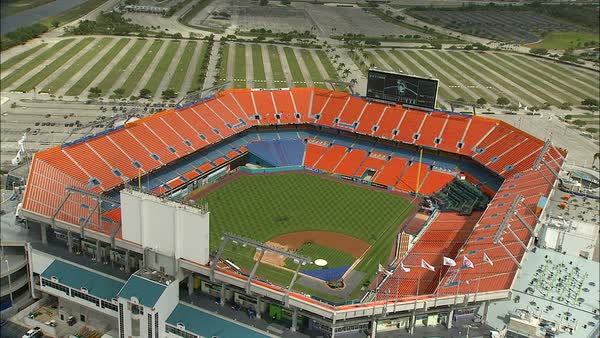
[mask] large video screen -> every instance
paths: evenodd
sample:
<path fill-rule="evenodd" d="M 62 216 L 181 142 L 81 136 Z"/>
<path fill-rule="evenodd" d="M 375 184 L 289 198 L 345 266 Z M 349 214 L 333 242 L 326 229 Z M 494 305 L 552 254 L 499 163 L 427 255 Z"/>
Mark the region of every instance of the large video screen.
<path fill-rule="evenodd" d="M 410 105 L 430 109 L 434 109 L 437 95 L 438 80 L 434 79 L 428 79 L 377 70 L 369 70 L 367 88 L 367 97 L 375 99 L 389 101 L 405 105 Z"/>

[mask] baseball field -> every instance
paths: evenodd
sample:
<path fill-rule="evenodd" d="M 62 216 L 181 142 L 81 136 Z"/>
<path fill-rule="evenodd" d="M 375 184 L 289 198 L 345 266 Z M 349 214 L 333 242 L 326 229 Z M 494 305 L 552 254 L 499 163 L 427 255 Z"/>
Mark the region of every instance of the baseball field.
<path fill-rule="evenodd" d="M 307 256 L 313 260 L 323 259 L 328 262 L 327 268 L 353 265 L 353 270 L 365 273 L 362 282 L 357 288 L 356 295 L 360 294 L 360 286 L 371 282 L 379 263 L 385 264 L 389 260 L 398 228 L 413 210 L 413 204 L 407 199 L 398 195 L 360 186 L 313 174 L 296 172 L 283 174 L 253 175 L 239 173 L 194 194 L 193 198 L 199 203 L 208 203 L 210 214 L 210 241 L 211 251 L 216 251 L 221 243 L 221 235 L 225 232 L 243 236 L 276 247 Z M 257 277 L 284 287 L 289 284 L 297 265 L 290 259 L 271 253 L 263 257 L 257 271 Z M 254 265 L 258 256 L 255 249 L 237 244 L 228 243 L 222 256 L 245 270 L 250 271 Z M 313 290 L 307 290 L 297 285 L 294 289 L 338 301 Z M 306 265 L 302 270 L 319 268 L 313 265 Z"/>

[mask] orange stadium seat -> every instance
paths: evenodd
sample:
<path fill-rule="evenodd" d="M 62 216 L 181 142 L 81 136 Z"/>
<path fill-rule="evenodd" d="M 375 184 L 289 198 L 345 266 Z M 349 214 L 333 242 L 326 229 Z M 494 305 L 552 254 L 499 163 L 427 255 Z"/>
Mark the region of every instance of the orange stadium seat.
<path fill-rule="evenodd" d="M 257 113 L 261 119 L 261 124 L 270 125 L 274 125 L 278 123 L 278 121 L 275 116 L 276 112 L 274 105 L 273 99 L 270 91 L 252 91 L 251 93 L 254 99 L 255 104 L 257 109 Z"/>
<path fill-rule="evenodd" d="M 335 173 L 342 175 L 349 176 L 353 176 L 358 168 L 366 157 L 367 153 L 366 151 L 358 149 L 354 149 L 350 150 L 334 170 Z"/>
<path fill-rule="evenodd" d="M 235 99 L 231 91 L 227 91 L 222 95 L 216 98 L 225 108 L 233 113 L 238 121 L 241 120 L 248 122 L 248 118 L 246 114 Z"/>
<path fill-rule="evenodd" d="M 410 109 L 405 112 L 405 115 L 398 127 L 398 134 L 392 138 L 395 140 L 400 141 L 407 143 L 414 143 L 416 139 L 414 138 L 419 131 L 422 125 L 427 117 L 427 113 Z"/>
<path fill-rule="evenodd" d="M 386 163 L 381 172 L 374 180 L 375 183 L 381 184 L 387 186 L 395 187 L 398 180 L 403 173 L 407 164 L 407 160 L 399 157 L 394 157 Z"/>
<path fill-rule="evenodd" d="M 169 150 L 167 145 L 153 133 L 150 130 L 145 124 L 140 124 L 130 128 L 126 128 L 125 130 L 141 143 L 149 150 L 154 154 L 158 156 L 160 161 L 164 163 L 170 162 L 179 157 Z"/>
<path fill-rule="evenodd" d="M 129 178 L 135 177 L 139 174 L 141 169 L 134 166 L 131 158 L 107 138 L 95 138 L 87 141 L 87 144 L 97 153 L 109 163 L 110 167 L 118 170 L 125 176 Z"/>
<path fill-rule="evenodd" d="M 207 145 L 209 143 L 205 140 L 201 140 L 198 136 L 201 132 L 194 128 L 189 122 L 185 120 L 179 112 L 175 112 L 175 113 L 163 116 L 163 118 L 167 124 L 171 126 L 184 140 L 183 142 L 188 141 L 192 145 L 187 145 L 195 150 L 197 150 Z"/>
<path fill-rule="evenodd" d="M 448 115 L 447 123 L 440 135 L 440 143 L 436 146 L 440 149 L 450 152 L 456 152 L 458 149 L 457 144 L 463 140 L 463 136 L 466 128 L 469 123 L 473 119 L 455 115 Z"/>
<path fill-rule="evenodd" d="M 373 178 L 377 177 L 377 176 L 381 171 L 386 162 L 384 159 L 376 157 L 368 156 L 362 163 L 354 175 L 357 177 L 362 177 L 365 173 L 366 170 L 369 169 L 376 171 L 376 172 Z"/>
<path fill-rule="evenodd" d="M 477 143 L 497 124 L 489 120 L 477 117 L 473 117 L 469 125 L 463 140 L 463 147 L 457 151 L 461 154 L 474 154 L 473 149 Z"/>
<path fill-rule="evenodd" d="M 287 124 L 296 123 L 300 120 L 296 118 L 295 113 L 294 103 L 292 100 L 291 92 L 287 90 L 275 90 L 271 92 L 276 106 L 276 111 L 280 116 L 279 124 Z"/>
<path fill-rule="evenodd" d="M 361 116 L 361 118 L 358 122 L 358 125 L 355 131 L 367 135 L 371 135 L 373 132 L 373 126 L 377 125 L 384 112 L 389 106 L 379 103 L 375 102 L 369 102 Z"/>
<path fill-rule="evenodd" d="M 428 115 L 419 131 L 419 137 L 417 143 L 421 145 L 428 146 L 433 148 L 437 146 L 439 142 L 435 142 L 441 140 L 440 136 L 443 132 L 444 127 L 447 123 L 448 119 L 451 115 L 445 113 L 437 112 L 433 112 Z"/>
<path fill-rule="evenodd" d="M 192 152 L 194 150 L 183 142 L 184 138 L 160 117 L 156 118 L 150 119 L 144 124 L 147 128 L 151 129 L 153 133 L 160 139 L 163 144 L 174 149 L 177 157 L 180 157 L 187 154 Z"/>
<path fill-rule="evenodd" d="M 429 171 L 419 191 L 421 194 L 430 195 L 436 192 L 449 183 L 456 177 L 452 174 L 431 170 L 433 171 Z"/>
<path fill-rule="evenodd" d="M 256 111 L 250 90 L 236 90 L 230 92 L 235 99 L 246 116 L 246 120 L 253 120 L 253 117 L 256 113 Z"/>
<path fill-rule="evenodd" d="M 336 167 L 341 160 L 347 153 L 347 148 L 339 145 L 333 145 L 327 149 L 327 150 L 314 166 L 316 168 L 328 172 L 333 172 Z"/>
<path fill-rule="evenodd" d="M 383 115 L 378 123 L 378 128 L 373 134 L 374 136 L 391 139 L 394 137 L 393 132 L 398 126 L 402 118 L 406 112 L 402 107 L 396 106 L 392 106 L 385 110 Z"/>
<path fill-rule="evenodd" d="M 368 104 L 364 99 L 359 98 L 351 96 L 350 99 L 343 110 L 339 116 L 338 126 L 348 128 L 347 126 L 352 126 L 359 121 L 361 114 L 366 108 Z"/>
<path fill-rule="evenodd" d="M 417 188 L 417 184 L 421 184 L 427 173 L 429 169 L 426 165 L 413 162 L 406 170 L 397 183 L 396 188 L 404 191 L 411 192 L 416 192 Z M 419 167 L 420 169 L 420 175 L 419 172 Z"/>
<path fill-rule="evenodd" d="M 349 94 L 332 94 L 330 98 L 327 102 L 320 114 L 321 114 L 320 118 L 318 122 L 323 125 L 330 126 L 335 126 L 334 120 L 341 114 L 343 108 L 347 105 L 350 100 Z"/>
<path fill-rule="evenodd" d="M 293 102 L 296 109 L 295 113 L 299 113 L 301 118 L 302 122 L 307 122 L 307 119 L 310 112 L 311 106 L 311 102 L 313 94 L 313 90 L 310 88 L 293 88 L 289 90 L 291 91 L 292 97 Z"/>
<path fill-rule="evenodd" d="M 140 164 L 142 169 L 146 171 L 149 171 L 161 165 L 163 163 L 158 159 L 151 158 L 151 151 L 149 150 L 140 142 L 129 133 L 126 128 L 108 134 L 107 138 L 116 145 L 133 160 Z"/>
<path fill-rule="evenodd" d="M 313 168 L 314 167 L 316 162 L 318 161 L 328 148 L 322 145 L 314 144 L 309 142 L 306 147 L 305 157 L 304 160 L 304 166 L 309 167 Z"/>

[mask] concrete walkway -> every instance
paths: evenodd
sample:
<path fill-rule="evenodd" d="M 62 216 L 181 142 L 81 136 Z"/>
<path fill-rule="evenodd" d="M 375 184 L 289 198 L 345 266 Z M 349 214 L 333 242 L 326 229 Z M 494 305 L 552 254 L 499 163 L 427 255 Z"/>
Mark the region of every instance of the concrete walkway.
<path fill-rule="evenodd" d="M 101 82 L 110 72 L 117 64 L 120 59 L 124 57 L 124 56 L 130 49 L 135 43 L 135 39 L 130 39 L 127 43 L 115 56 L 106 66 L 96 77 L 84 91 L 84 92 L 88 92 L 90 88 L 98 86 Z M 114 89 L 119 88 L 113 86 L 113 88 L 109 89 L 106 93 L 102 93 L 103 96 L 108 96 L 112 95 Z M 108 47 L 105 49 L 110 50 L 111 47 Z M 116 41 L 115 43 L 121 39 L 115 39 Z"/>
<path fill-rule="evenodd" d="M 183 82 L 178 93 L 177 101 L 182 98 L 193 88 L 191 88 L 196 79 L 200 74 L 197 73 L 199 64 L 199 60 L 203 51 L 206 46 L 205 42 L 198 41 L 195 48 Z"/>
<path fill-rule="evenodd" d="M 161 45 L 161 47 L 154 57 L 154 58 L 147 68 L 147 70 L 139 81 L 136 87 L 133 91 L 133 96 L 140 92 L 141 89 L 145 88 L 145 87 L 155 70 L 157 66 L 165 52 L 170 42 L 166 41 Z"/>
<path fill-rule="evenodd" d="M 156 98 L 161 97 L 161 93 L 169 87 L 170 82 L 172 78 L 175 73 L 184 51 L 186 46 L 189 41 L 186 44 L 185 41 L 181 41 L 169 65 L 162 78 L 160 83 L 157 88 L 155 95 Z M 177 91 L 178 87 L 175 87 L 174 90 Z"/>
<path fill-rule="evenodd" d="M 294 85 L 293 79 L 291 73 L 288 62 L 283 49 L 283 46 L 279 45 L 276 46 L 276 47 L 282 67 L 288 86 L 289 87 L 293 87 Z"/>
<path fill-rule="evenodd" d="M 110 41 L 103 50 L 99 51 L 97 55 L 96 55 L 70 78 L 65 84 L 62 88 L 54 90 L 57 96 L 66 95 L 64 94 L 91 69 L 95 66 L 98 61 L 116 44 L 119 39 L 114 38 Z M 85 95 L 87 94 L 84 89 L 79 95 Z"/>
<path fill-rule="evenodd" d="M 245 61 L 246 87 L 249 88 L 254 88 L 255 84 L 254 81 L 254 77 L 253 64 L 254 66 L 252 55 L 252 45 L 244 44 L 243 43 L 245 54 Z"/>
<path fill-rule="evenodd" d="M 139 53 L 135 55 L 130 64 L 119 76 L 113 85 L 113 89 L 112 87 L 111 90 L 122 87 L 126 81 L 128 77 L 132 74 L 135 68 L 141 60 L 145 54 L 149 51 L 154 41 L 155 40 L 148 40 L 142 47 Z M 140 92 L 132 92 L 132 95 L 136 95 Z"/>
<path fill-rule="evenodd" d="M 36 86 L 39 91 L 44 88 L 49 84 L 50 84 L 57 78 L 65 71 L 69 69 L 77 60 L 91 50 L 100 40 L 94 39 L 83 48 L 76 54 L 66 62 L 58 69 L 54 72 L 50 74 L 47 78 L 43 80 Z M 54 93 L 60 88 L 49 88 L 49 93 Z"/>
<path fill-rule="evenodd" d="M 210 57 L 204 83 L 202 89 L 205 90 L 214 86 L 215 83 L 219 80 L 216 76 L 218 71 L 216 64 L 218 59 L 218 54 L 221 47 L 221 42 L 217 41 L 213 42 L 212 50 L 208 52 Z M 222 62 L 226 62 L 226 60 L 222 60 Z M 223 76 L 223 74 L 220 75 Z"/>
<path fill-rule="evenodd" d="M 311 87 L 315 86 L 314 85 L 310 73 L 306 64 L 301 54 L 301 51 L 297 48 L 292 48 L 296 57 L 298 63 L 302 74 L 305 81 L 306 86 Z"/>
<path fill-rule="evenodd" d="M 227 68 L 227 75 L 226 79 L 230 82 L 226 87 L 227 88 L 231 88 L 235 86 L 234 72 L 236 48 L 236 44 L 228 44 L 229 48 L 228 54 L 227 65 L 226 70 Z"/>
<path fill-rule="evenodd" d="M 263 64 L 265 75 L 266 83 L 266 87 L 269 88 L 274 88 L 276 87 L 274 83 L 273 74 L 268 49 L 268 45 L 264 44 L 260 45 L 263 60 Z"/>

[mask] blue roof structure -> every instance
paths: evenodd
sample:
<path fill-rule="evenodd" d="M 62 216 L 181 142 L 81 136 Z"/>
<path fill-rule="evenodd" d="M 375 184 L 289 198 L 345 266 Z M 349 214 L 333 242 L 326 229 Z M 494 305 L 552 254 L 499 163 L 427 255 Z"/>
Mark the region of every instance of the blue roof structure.
<path fill-rule="evenodd" d="M 269 336 L 213 315 L 184 304 L 179 303 L 167 319 L 166 322 L 174 326 L 180 323 L 185 326 L 185 330 L 204 337 L 233 337 L 256 338 L 267 338 Z"/>
<path fill-rule="evenodd" d="M 110 301 L 115 298 L 124 284 L 123 282 L 116 280 L 80 267 L 58 260 L 54 260 L 44 271 L 41 276 L 47 279 L 54 277 L 62 284 L 78 290 L 82 288 L 86 288 L 88 294 Z"/>
<path fill-rule="evenodd" d="M 166 288 L 166 286 L 141 277 L 134 274 L 128 280 L 118 294 L 118 296 L 127 299 L 131 299 L 131 297 L 136 297 L 140 304 L 150 308 L 154 307 L 160 297 Z"/>

